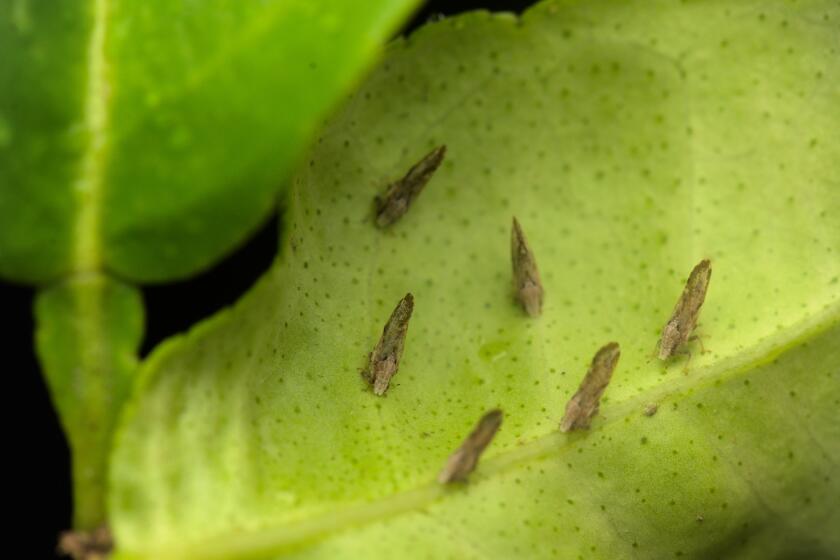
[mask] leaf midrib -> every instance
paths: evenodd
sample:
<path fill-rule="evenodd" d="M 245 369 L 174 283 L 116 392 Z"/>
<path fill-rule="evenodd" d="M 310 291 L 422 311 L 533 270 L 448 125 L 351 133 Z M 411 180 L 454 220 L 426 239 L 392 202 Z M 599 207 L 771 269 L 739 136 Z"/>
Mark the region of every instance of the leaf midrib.
<path fill-rule="evenodd" d="M 157 558 L 162 560 L 189 557 L 218 560 L 257 558 L 284 552 L 336 532 L 369 524 L 398 515 L 415 512 L 449 496 L 459 494 L 459 489 L 438 485 L 431 473 L 427 484 L 366 503 L 344 507 L 286 524 L 248 533 L 233 533 L 205 539 L 200 543 L 187 543 L 177 546 L 136 552 L 140 557 Z M 777 336 L 770 336 L 756 343 L 752 348 L 687 375 L 680 375 L 646 391 L 602 409 L 601 418 L 590 433 L 594 433 L 639 412 L 645 402 L 660 402 L 672 395 L 687 395 L 690 389 L 706 389 L 715 387 L 718 380 L 758 368 L 769 363 L 784 352 L 794 348 L 811 338 L 840 324 L 840 300 L 825 307 L 822 312 L 802 320 Z M 482 461 L 469 483 L 472 488 L 495 476 L 533 461 L 541 460 L 552 453 L 566 451 L 580 441 L 580 435 L 563 433 L 556 430 Z"/>
<path fill-rule="evenodd" d="M 109 117 L 109 91 L 110 87 L 105 49 L 109 0 L 93 0 L 92 9 L 93 20 L 86 58 L 88 72 L 85 91 L 83 122 L 88 135 L 87 145 L 80 164 L 79 174 L 74 184 L 74 192 L 78 211 L 75 225 L 73 255 L 74 272 L 94 272 L 101 268 L 101 246 L 100 233 L 101 211 L 107 161 Z"/>

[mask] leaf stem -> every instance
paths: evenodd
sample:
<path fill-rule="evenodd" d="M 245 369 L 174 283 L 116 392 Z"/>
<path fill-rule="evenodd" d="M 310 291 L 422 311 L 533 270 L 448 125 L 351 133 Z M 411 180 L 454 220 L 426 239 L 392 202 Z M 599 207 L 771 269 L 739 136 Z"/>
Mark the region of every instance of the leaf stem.
<path fill-rule="evenodd" d="M 137 353 L 143 330 L 143 309 L 141 297 L 136 288 L 126 285 L 100 274 L 75 275 L 58 285 L 39 291 L 35 303 L 37 353 L 71 448 L 74 495 L 74 526 L 78 529 L 92 529 L 106 522 L 105 495 L 107 464 L 111 438 L 121 406 L 128 396 L 134 372 L 137 368 Z"/>

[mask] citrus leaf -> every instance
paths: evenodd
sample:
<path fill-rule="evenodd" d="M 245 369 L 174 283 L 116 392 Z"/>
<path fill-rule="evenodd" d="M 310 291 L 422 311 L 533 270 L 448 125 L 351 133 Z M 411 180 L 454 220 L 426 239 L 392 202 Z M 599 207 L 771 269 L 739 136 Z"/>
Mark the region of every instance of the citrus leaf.
<path fill-rule="evenodd" d="M 555 558 L 832 556 L 837 549 L 838 429 L 832 418 L 840 397 L 840 290 L 838 161 L 840 58 L 836 57 L 838 8 L 833 2 L 702 1 L 665 2 L 567 2 L 542 4 L 521 18 L 476 13 L 430 25 L 391 48 L 385 61 L 329 125 L 292 185 L 278 263 L 239 304 L 158 349 L 143 367 L 143 378 L 117 438 L 109 487 L 112 518 L 122 558 L 380 557 Z M 709 257 L 714 271 L 698 329 L 710 352 L 661 364 L 654 356 L 655 343 L 693 265 Z M 597 349 L 613 339 L 622 345 L 621 359 L 590 431 L 560 434 L 558 423 Z M 400 365 L 384 399 L 373 395 L 360 373 L 395 304 L 410 290 L 415 305 Z M 440 143 L 447 145 L 447 159 L 399 222 L 384 231 L 373 226 L 373 197 Z M 506 420 L 466 487 L 447 489 L 433 482 L 440 468 L 484 412 L 499 407 Z M 513 301 L 509 226 L 516 215 L 534 253 L 545 290 L 542 316 L 533 320 Z"/>
<path fill-rule="evenodd" d="M 131 280 L 160 281 L 186 276 L 208 265 L 244 238 L 270 212 L 276 193 L 324 114 L 351 85 L 415 0 L 377 0 L 356 5 L 339 0 L 274 0 L 248 3 L 229 0 L 120 2 L 105 0 L 44 2 L 13 0 L 0 5 L 0 124 L 0 274 L 11 279 L 42 283 L 73 271 L 105 268 Z"/>

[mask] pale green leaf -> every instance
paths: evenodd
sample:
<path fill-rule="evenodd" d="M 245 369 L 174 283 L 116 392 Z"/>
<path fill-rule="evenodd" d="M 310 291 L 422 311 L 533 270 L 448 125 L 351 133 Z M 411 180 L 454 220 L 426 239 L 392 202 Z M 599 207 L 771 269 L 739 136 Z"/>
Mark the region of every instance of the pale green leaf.
<path fill-rule="evenodd" d="M 292 185 L 278 263 L 242 302 L 154 352 L 118 437 L 111 477 L 111 517 L 122 558 L 230 558 L 296 556 L 303 558 L 491 558 L 834 557 L 838 550 L 840 437 L 834 417 L 840 400 L 840 222 L 840 141 L 839 7 L 831 0 L 777 1 L 616 2 L 545 3 L 521 18 L 476 13 L 434 24 L 392 47 L 386 60 L 329 125 Z M 711 258 L 714 273 L 698 331 L 710 352 L 663 366 L 652 356 L 658 336 L 692 267 L 703 257 Z M 597 348 L 613 339 L 622 345 L 622 358 L 590 432 L 559 434 L 558 422 Z M 402 363 L 384 399 L 373 396 L 359 374 L 393 306 L 409 290 L 416 298 Z M 402 220 L 384 232 L 372 224 L 372 199 L 434 146 L 448 145 L 446 161 Z M 505 410 L 505 423 L 467 487 L 445 490 L 434 483 L 437 472 L 483 412 L 496 406 Z M 513 214 L 519 218 L 537 258 L 547 296 L 542 317 L 530 320 L 512 300 L 508 231 Z M 660 405 L 656 416 L 642 415 L 649 403 Z"/>

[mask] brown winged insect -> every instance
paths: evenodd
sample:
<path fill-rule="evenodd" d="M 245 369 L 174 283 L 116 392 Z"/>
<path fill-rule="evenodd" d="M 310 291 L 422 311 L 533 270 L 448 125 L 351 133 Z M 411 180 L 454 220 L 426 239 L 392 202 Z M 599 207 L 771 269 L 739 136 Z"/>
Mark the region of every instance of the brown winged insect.
<path fill-rule="evenodd" d="M 402 354 L 409 321 L 413 310 L 414 302 L 413 296 L 410 292 L 400 301 L 392 313 L 374 350 L 370 353 L 368 366 L 362 373 L 363 377 L 372 385 L 375 394 L 381 396 L 387 391 L 391 379 L 397 372 Z"/>
<path fill-rule="evenodd" d="M 591 419 L 598 411 L 600 399 L 609 383 L 620 356 L 620 348 L 618 343 L 612 342 L 602 347 L 596 354 L 586 374 L 577 391 L 567 404 L 560 426 L 561 432 L 567 432 L 576 429 L 585 429 L 589 427 Z"/>
<path fill-rule="evenodd" d="M 711 274 L 711 267 L 710 260 L 705 259 L 696 265 L 690 274 L 685 287 L 674 309 L 670 318 L 664 327 L 658 345 L 658 359 L 666 360 L 674 355 L 681 345 L 687 342 L 696 325 L 701 307 L 704 302 Z"/>
<path fill-rule="evenodd" d="M 384 228 L 394 223 L 406 213 L 414 200 L 429 181 L 442 162 L 446 153 L 446 146 L 441 145 L 433 150 L 425 156 L 407 172 L 405 176 L 389 185 L 384 195 L 375 197 L 376 224 L 379 228 Z"/>
<path fill-rule="evenodd" d="M 527 313 L 533 317 L 540 315 L 543 301 L 543 289 L 533 253 L 528 244 L 518 220 L 514 217 L 512 222 L 511 239 L 511 256 L 513 272 L 514 293 L 516 298 Z"/>
<path fill-rule="evenodd" d="M 503 416 L 502 410 L 494 409 L 484 415 L 472 433 L 466 438 L 462 444 L 449 458 L 446 464 L 438 476 L 438 482 L 442 484 L 465 480 L 476 467 L 480 456 L 492 440 L 501 425 Z"/>

